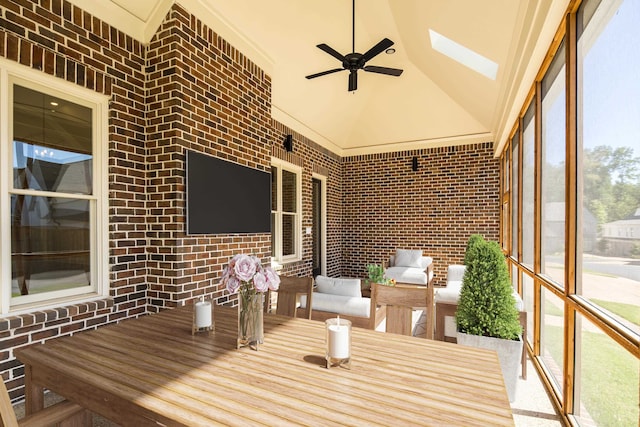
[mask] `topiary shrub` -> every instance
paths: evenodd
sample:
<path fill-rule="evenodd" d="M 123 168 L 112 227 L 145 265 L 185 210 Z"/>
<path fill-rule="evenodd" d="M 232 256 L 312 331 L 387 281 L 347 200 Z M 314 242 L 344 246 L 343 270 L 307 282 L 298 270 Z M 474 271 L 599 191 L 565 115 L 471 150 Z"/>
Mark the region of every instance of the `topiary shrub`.
<path fill-rule="evenodd" d="M 465 254 L 463 264 L 467 266 L 467 258 L 472 251 L 473 248 L 478 244 L 484 242 L 484 239 L 482 235 L 474 234 L 469 237 L 465 251 Z"/>
<path fill-rule="evenodd" d="M 505 339 L 517 340 L 522 331 L 519 321 L 519 314 L 515 306 L 516 302 L 512 294 L 513 290 L 510 281 L 506 261 L 499 245 L 495 242 L 486 241 L 480 235 L 472 235 L 469 240 L 464 260 L 466 267 L 456 314 L 456 323 L 459 332 L 475 335 L 486 336 Z"/>

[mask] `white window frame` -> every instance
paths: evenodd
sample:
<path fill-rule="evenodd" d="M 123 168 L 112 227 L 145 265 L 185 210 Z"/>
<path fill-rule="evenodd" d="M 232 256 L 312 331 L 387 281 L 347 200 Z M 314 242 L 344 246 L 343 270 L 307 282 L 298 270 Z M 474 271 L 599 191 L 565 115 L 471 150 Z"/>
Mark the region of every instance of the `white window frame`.
<path fill-rule="evenodd" d="M 71 303 L 78 303 L 107 297 L 109 293 L 108 262 L 108 133 L 108 97 L 90 90 L 0 58 L 0 121 L 7 125 L 0 127 L 0 160 L 1 166 L 0 182 L 0 315 L 15 314 L 51 308 Z M 11 223 L 10 196 L 17 193 L 13 190 L 13 84 L 15 84 L 55 96 L 92 109 L 92 159 L 93 193 L 89 195 L 69 195 L 75 198 L 90 200 L 90 219 L 92 228 L 90 234 L 90 261 L 91 269 L 90 286 L 16 297 L 11 296 Z M 36 195 L 51 195 L 50 191 L 46 193 L 29 190 L 25 193 Z"/>
<path fill-rule="evenodd" d="M 283 264 L 302 260 L 302 227 L 301 223 L 302 211 L 302 168 L 277 158 L 271 158 L 271 166 L 277 168 L 277 206 L 276 211 L 272 210 L 272 214 L 275 214 L 275 219 L 274 230 L 272 230 L 272 235 L 275 251 L 272 255 L 274 261 Z M 282 241 L 281 237 L 282 223 L 282 173 L 283 169 L 296 175 L 296 212 L 294 216 L 294 254 L 285 256 L 282 253 Z"/>

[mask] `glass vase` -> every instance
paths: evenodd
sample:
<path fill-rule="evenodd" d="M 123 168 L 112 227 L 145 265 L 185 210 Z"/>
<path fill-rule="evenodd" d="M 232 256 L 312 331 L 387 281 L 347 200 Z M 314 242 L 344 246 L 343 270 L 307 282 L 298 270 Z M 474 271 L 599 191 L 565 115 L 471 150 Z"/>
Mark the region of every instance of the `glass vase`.
<path fill-rule="evenodd" d="M 263 293 L 251 292 L 240 292 L 239 296 L 238 333 L 237 348 L 248 347 L 258 351 L 258 345 L 264 343 L 263 330 Z"/>

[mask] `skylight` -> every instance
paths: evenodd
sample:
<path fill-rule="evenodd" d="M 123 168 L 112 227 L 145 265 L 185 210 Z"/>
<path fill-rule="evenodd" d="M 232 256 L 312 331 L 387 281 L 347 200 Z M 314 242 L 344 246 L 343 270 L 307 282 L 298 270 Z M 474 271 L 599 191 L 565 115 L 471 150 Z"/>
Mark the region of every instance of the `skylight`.
<path fill-rule="evenodd" d="M 498 64 L 442 35 L 433 30 L 429 29 L 432 48 L 467 67 L 483 75 L 492 80 L 496 79 Z"/>

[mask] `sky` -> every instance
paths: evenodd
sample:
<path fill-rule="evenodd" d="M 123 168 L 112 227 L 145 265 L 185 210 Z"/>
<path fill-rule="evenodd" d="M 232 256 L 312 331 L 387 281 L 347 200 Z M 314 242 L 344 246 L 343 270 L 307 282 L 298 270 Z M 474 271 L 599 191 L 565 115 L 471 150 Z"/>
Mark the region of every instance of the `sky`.
<path fill-rule="evenodd" d="M 584 148 L 591 148 L 602 145 L 607 145 L 615 148 L 625 146 L 633 148 L 635 156 L 640 156 L 640 77 L 640 31 L 638 31 L 640 20 L 640 0 L 627 0 L 620 3 L 618 10 L 608 11 L 604 7 L 617 4 L 611 1 L 603 1 L 578 42 L 579 84 L 579 113 L 578 130 Z M 546 161 L 555 165 L 563 163 L 565 159 L 565 80 L 564 69 L 559 74 L 548 94 L 543 101 L 543 133 Z"/>
<path fill-rule="evenodd" d="M 583 83 L 584 81 L 583 122 L 583 142 L 586 149 L 601 145 L 608 145 L 613 147 L 632 146 L 636 155 L 640 155 L 640 33 L 638 30 L 640 21 L 640 0 L 625 0 L 612 16 L 604 29 L 598 36 L 594 44 L 590 46 L 584 60 Z M 587 31 L 599 30 L 600 25 L 589 25 Z M 577 58 L 581 58 L 584 54 L 580 51 Z M 596 15 L 592 20 L 603 19 Z M 603 1 L 602 4 L 610 4 L 613 2 Z"/>

